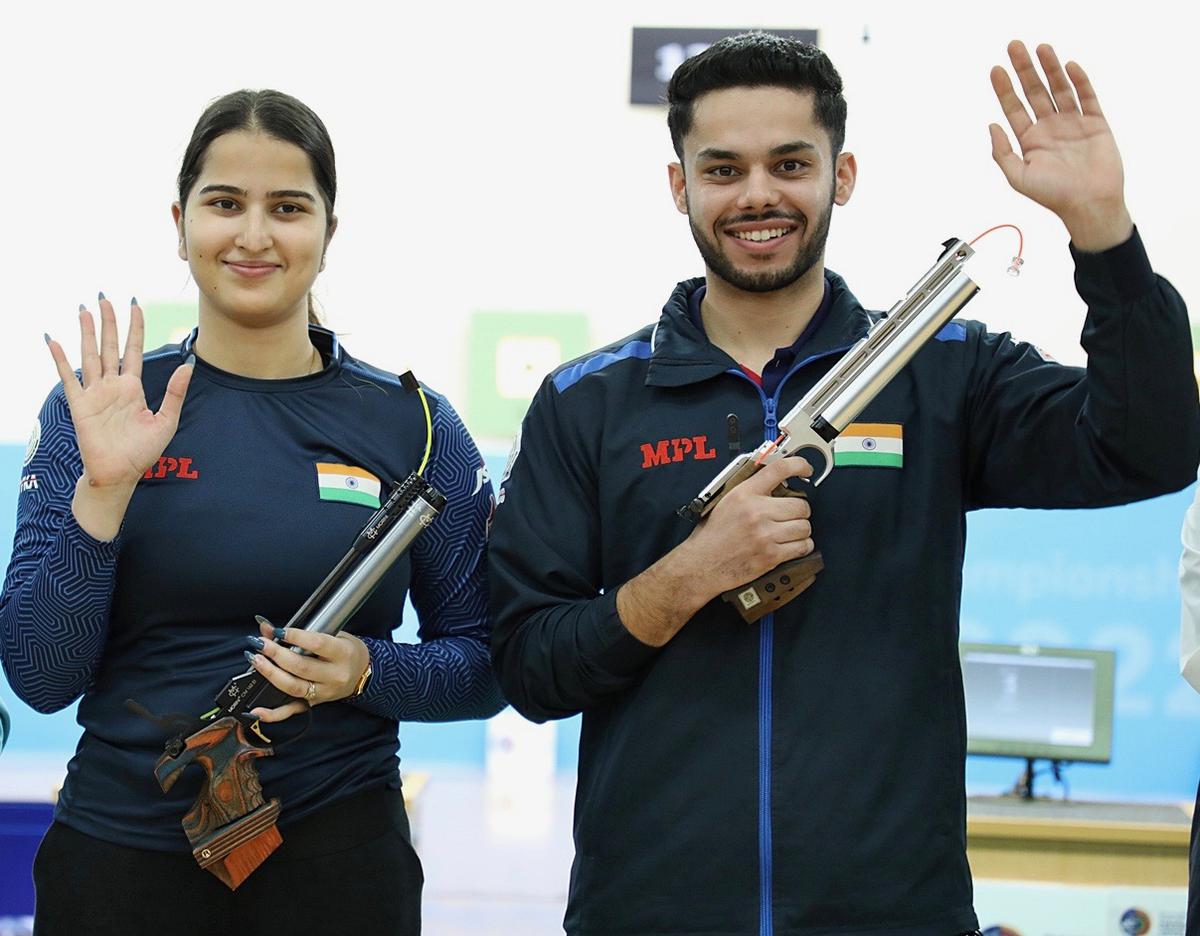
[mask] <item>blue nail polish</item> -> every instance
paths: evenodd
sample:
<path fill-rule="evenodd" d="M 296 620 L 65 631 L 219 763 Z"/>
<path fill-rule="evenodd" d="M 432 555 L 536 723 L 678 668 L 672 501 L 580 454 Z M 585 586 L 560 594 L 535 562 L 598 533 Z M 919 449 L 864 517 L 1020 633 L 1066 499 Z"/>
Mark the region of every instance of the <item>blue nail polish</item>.
<path fill-rule="evenodd" d="M 138 305 L 138 301 L 137 301 L 136 297 L 132 297 L 130 303 L 131 306 L 135 306 Z"/>
<path fill-rule="evenodd" d="M 193 354 L 189 354 L 188 358 L 185 360 L 185 364 L 195 367 L 196 359 L 194 352 Z"/>
<path fill-rule="evenodd" d="M 79 306 L 79 312 L 82 312 L 81 313 L 86 311 L 86 309 L 85 305 L 81 303 Z"/>
<path fill-rule="evenodd" d="M 98 292 L 98 301 L 104 301 L 106 297 L 102 291 Z"/>
<path fill-rule="evenodd" d="M 247 661 L 252 665 L 254 665 L 256 656 L 255 654 L 248 650 L 244 651 L 244 655 Z"/>
<path fill-rule="evenodd" d="M 265 648 L 265 643 L 262 638 L 255 636 L 247 636 L 246 640 L 249 645 L 255 649 L 260 651 Z"/>
<path fill-rule="evenodd" d="M 44 333 L 44 340 L 47 345 L 49 345 L 51 341 L 51 339 L 48 333 Z"/>
<path fill-rule="evenodd" d="M 278 640 L 283 640 L 285 635 L 286 628 L 282 627 L 277 627 L 273 628 L 273 636 Z"/>

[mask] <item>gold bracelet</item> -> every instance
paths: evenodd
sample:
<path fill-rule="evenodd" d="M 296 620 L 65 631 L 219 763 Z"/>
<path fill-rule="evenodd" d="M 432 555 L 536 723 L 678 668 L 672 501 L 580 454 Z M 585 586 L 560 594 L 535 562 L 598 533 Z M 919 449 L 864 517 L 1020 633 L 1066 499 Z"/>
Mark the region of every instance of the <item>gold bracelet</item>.
<path fill-rule="evenodd" d="M 358 680 L 354 690 L 349 698 L 353 699 L 362 695 L 373 672 L 370 660 Z"/>

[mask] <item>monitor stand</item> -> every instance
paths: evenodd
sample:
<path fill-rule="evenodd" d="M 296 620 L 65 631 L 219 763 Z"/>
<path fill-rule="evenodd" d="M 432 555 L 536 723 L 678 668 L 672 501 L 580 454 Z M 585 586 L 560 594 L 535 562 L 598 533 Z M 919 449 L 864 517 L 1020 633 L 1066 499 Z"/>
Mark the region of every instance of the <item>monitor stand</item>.
<path fill-rule="evenodd" d="M 1032 800 L 1035 798 L 1034 791 L 1034 780 L 1035 776 L 1034 767 L 1035 758 L 1025 758 L 1025 764 L 1026 764 L 1024 772 L 1018 776 L 1013 789 L 1013 794 L 1025 800 Z"/>
<path fill-rule="evenodd" d="M 1018 776 L 1011 791 L 1007 795 L 1013 796 L 1030 801 L 1036 799 L 1034 791 L 1034 784 L 1036 773 L 1034 769 L 1035 758 L 1025 757 L 1025 769 Z M 1061 771 L 1064 762 L 1053 758 L 1050 762 L 1050 769 L 1055 779 L 1061 781 L 1062 777 Z"/>

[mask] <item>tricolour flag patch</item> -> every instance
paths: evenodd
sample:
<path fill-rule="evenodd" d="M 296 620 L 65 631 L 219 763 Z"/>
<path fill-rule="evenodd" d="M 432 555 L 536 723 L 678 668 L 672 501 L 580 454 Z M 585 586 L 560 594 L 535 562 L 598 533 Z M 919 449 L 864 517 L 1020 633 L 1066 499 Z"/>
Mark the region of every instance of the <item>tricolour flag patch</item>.
<path fill-rule="evenodd" d="M 852 423 L 834 440 L 834 466 L 856 466 L 901 468 L 903 459 L 902 424 Z"/>
<path fill-rule="evenodd" d="M 374 508 L 380 508 L 381 483 L 377 477 L 361 468 L 331 463 L 316 463 L 319 496 L 321 500 L 351 503 Z"/>

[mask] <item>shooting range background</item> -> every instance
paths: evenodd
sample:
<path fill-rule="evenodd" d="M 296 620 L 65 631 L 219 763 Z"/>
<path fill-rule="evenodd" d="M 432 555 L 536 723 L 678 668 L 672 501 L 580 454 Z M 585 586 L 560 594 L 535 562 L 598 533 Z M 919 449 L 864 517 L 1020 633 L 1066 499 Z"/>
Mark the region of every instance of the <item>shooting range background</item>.
<path fill-rule="evenodd" d="M 1074 292 L 1066 235 L 1056 218 L 1012 192 L 990 158 L 987 123 L 1003 121 L 986 76 L 991 64 L 1006 64 L 1006 40 L 1048 41 L 1086 66 L 1123 150 L 1129 203 L 1156 268 L 1200 309 L 1194 223 L 1200 180 L 1181 162 L 1198 148 L 1196 122 L 1173 103 L 1194 98 L 1193 37 L 1166 4 L 1013 3 L 959 10 L 932 3 L 834 5 L 766 2 L 738 11 L 712 1 L 601 6 L 532 4 L 382 7 L 352 2 L 335 8 L 300 0 L 284 13 L 242 9 L 235 18 L 146 3 L 29 5 L 6 12 L 0 72 L 6 221 L 0 228 L 7 330 L 0 358 L 0 558 L 6 560 L 26 439 L 55 375 L 41 338 L 46 331 L 75 349 L 76 308 L 103 288 L 120 310 L 131 293 L 143 301 L 154 343 L 172 339 L 194 323 L 195 289 L 176 250 L 169 212 L 175 174 L 194 121 L 209 99 L 238 87 L 276 87 L 298 96 L 323 116 L 338 150 L 340 225 L 315 294 L 349 351 L 391 370 L 413 369 L 461 411 L 498 477 L 516 425 L 540 376 L 561 360 L 618 338 L 654 319 L 675 281 L 703 272 L 685 220 L 670 204 L 665 166 L 673 157 L 662 109 L 629 104 L 633 26 L 813 28 L 844 77 L 850 109 L 846 147 L 857 154 L 860 176 L 854 198 L 834 214 L 827 259 L 869 307 L 887 307 L 930 265 L 941 241 L 1012 221 L 1025 230 L 1025 268 L 1017 280 L 1004 275 L 1015 245 L 1007 231 L 983 240 L 970 272 L 983 288 L 968 314 L 1078 364 L 1083 305 Z M 1068 770 L 1074 798 L 1190 800 L 1200 771 L 1200 700 L 1178 676 L 1178 532 L 1191 490 L 1140 505 L 1096 512 L 988 512 L 970 517 L 962 639 L 1110 648 L 1118 651 L 1113 763 Z M 404 766 L 570 774 L 576 765 L 577 719 L 546 727 L 517 725 L 508 711 L 491 724 L 402 725 Z M 0 693 L 13 713 L 13 736 L 0 761 L 0 799 L 23 798 L 28 765 L 65 764 L 78 737 L 72 709 L 45 717 L 24 707 L 0 676 Z M 970 758 L 970 789 L 996 793 L 1012 784 L 1018 761 Z"/>

